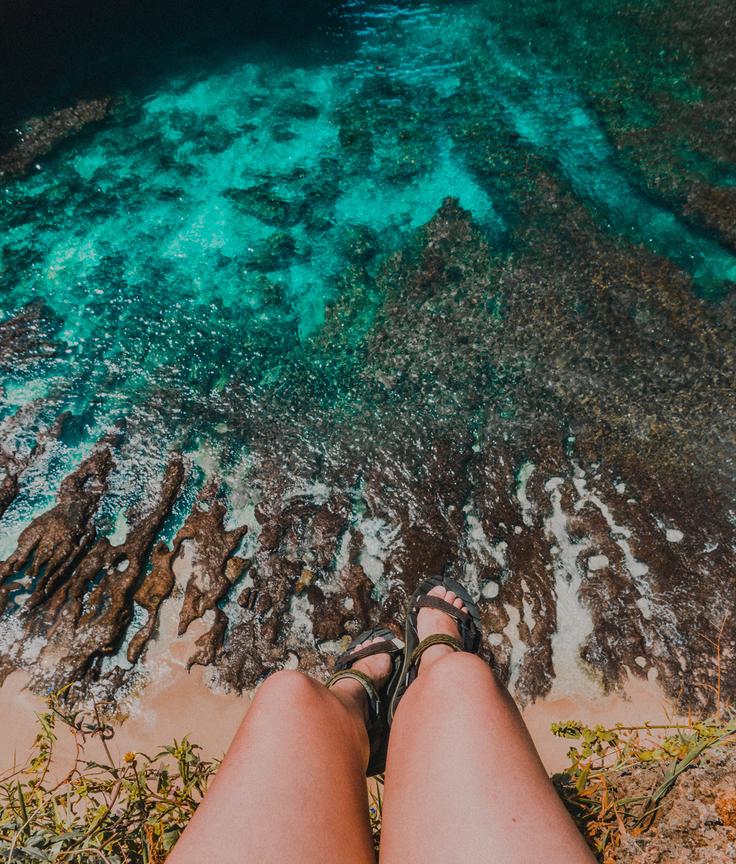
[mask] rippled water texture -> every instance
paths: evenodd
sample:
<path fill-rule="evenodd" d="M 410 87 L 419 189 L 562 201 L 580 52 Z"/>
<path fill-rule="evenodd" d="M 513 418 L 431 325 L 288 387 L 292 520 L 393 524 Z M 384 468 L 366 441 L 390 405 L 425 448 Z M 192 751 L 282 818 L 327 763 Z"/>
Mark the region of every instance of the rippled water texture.
<path fill-rule="evenodd" d="M 6 312 L 40 297 L 59 319 L 59 336 L 69 348 L 47 382 L 12 381 L 4 401 L 15 405 L 54 386 L 68 388 L 66 398 L 92 427 L 142 401 L 162 380 L 191 392 L 191 399 L 213 399 L 234 375 L 256 387 L 273 385 L 286 365 L 298 364 L 305 342 L 321 328 L 325 306 L 339 291 L 336 281 L 350 263 L 372 264 L 433 215 L 445 196 L 454 195 L 501 248 L 513 218 L 514 192 L 505 176 L 518 150 L 538 153 L 610 230 L 646 244 L 692 272 L 698 293 L 719 296 L 736 277 L 736 257 L 643 193 L 621 165 L 585 93 L 607 82 L 576 80 L 576 58 L 555 55 L 520 28 L 529 21 L 502 22 L 496 3 L 461 5 L 408 4 L 400 6 L 353 3 L 340 13 L 355 45 L 348 58 L 331 60 L 329 46 L 307 66 L 298 66 L 258 45 L 221 69 L 197 70 L 167 81 L 143 99 L 117 109 L 116 121 L 37 173 L 3 191 L 3 296 Z M 662 74 L 651 86 L 669 88 L 677 100 L 697 99 L 698 92 L 686 79 L 687 65 L 673 63 L 669 80 Z M 613 51 L 624 34 L 613 29 L 607 43 Z M 369 297 L 365 326 L 371 326 Z M 552 28 L 572 23 L 548 21 Z"/>

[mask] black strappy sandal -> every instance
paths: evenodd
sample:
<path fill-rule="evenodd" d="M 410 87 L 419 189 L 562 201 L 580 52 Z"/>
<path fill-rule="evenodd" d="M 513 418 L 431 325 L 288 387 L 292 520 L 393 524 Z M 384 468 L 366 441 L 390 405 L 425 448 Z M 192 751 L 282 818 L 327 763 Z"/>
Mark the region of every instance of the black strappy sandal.
<path fill-rule="evenodd" d="M 334 672 L 325 684 L 329 688 L 337 681 L 344 678 L 353 678 L 363 686 L 367 694 L 369 711 L 366 726 L 370 744 L 370 757 L 366 772 L 369 777 L 384 772 L 388 742 L 388 709 L 401 673 L 404 643 L 390 630 L 381 626 L 362 632 L 337 659 Z M 387 683 L 379 692 L 370 677 L 359 671 L 351 668 L 352 664 L 361 658 L 382 653 L 391 654 L 393 667 Z M 377 637 L 382 637 L 384 641 L 362 648 L 362 644 Z"/>
<path fill-rule="evenodd" d="M 420 582 L 409 603 L 406 620 L 405 637 L 406 644 L 403 667 L 399 676 L 399 681 L 389 706 L 388 723 L 392 722 L 400 699 L 417 676 L 420 659 L 425 650 L 433 645 L 442 644 L 450 646 L 453 650 L 477 653 L 480 642 L 480 619 L 478 607 L 465 588 L 450 577 L 427 578 Z M 433 634 L 420 641 L 417 632 L 417 616 L 420 609 L 426 607 L 438 609 L 457 620 L 460 635 L 459 639 L 440 633 Z M 453 592 L 460 598 L 468 611 L 464 612 L 441 598 L 429 595 L 429 591 L 438 586 Z"/>

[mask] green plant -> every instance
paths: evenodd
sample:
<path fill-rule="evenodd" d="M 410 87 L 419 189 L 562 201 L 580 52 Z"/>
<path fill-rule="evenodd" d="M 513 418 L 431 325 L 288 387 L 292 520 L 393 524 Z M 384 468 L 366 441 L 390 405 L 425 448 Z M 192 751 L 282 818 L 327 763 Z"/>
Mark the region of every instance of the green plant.
<path fill-rule="evenodd" d="M 219 763 L 202 759 L 197 746 L 184 737 L 150 757 L 145 754 L 128 752 L 116 765 L 107 743 L 113 732 L 95 707 L 91 712 L 65 711 L 60 692 L 49 699 L 47 711 L 37 715 L 39 730 L 28 763 L 0 778 L 0 852 L 8 864 L 44 861 L 85 862 L 99 861 L 105 864 L 158 864 L 163 861 L 201 800 Z M 75 750 L 73 766 L 61 780 L 52 780 L 57 728 L 61 723 L 71 734 Z M 85 745 L 91 737 L 100 741 L 107 758 L 102 762 L 85 759 Z"/>
<path fill-rule="evenodd" d="M 49 697 L 48 710 L 37 715 L 38 733 L 27 763 L 0 777 L 0 854 L 7 863 L 53 862 L 123 864 L 161 864 L 193 814 L 219 766 L 219 761 L 202 759 L 199 747 L 184 737 L 151 756 L 130 752 L 115 761 L 107 744 L 114 733 L 96 705 L 91 711 L 70 711 L 64 707 L 63 692 Z M 588 727 L 576 720 L 553 724 L 552 733 L 578 742 L 568 750 L 569 762 L 561 792 L 603 863 L 613 864 L 622 837 L 627 833 L 637 835 L 650 828 L 666 795 L 681 774 L 711 747 L 736 744 L 736 719 L 718 717 L 711 722 L 693 720 L 679 724 L 601 727 Z M 654 762 L 661 769 L 647 794 L 628 798 L 620 780 L 632 767 Z M 374 779 L 369 791 L 369 817 L 376 850 L 380 842 L 383 795 L 383 776 Z M 75 750 L 72 767 L 61 779 L 56 778 L 55 747 L 61 730 L 71 735 Z M 94 738 L 106 754 L 103 762 L 85 758 L 85 746 Z"/>
<path fill-rule="evenodd" d="M 586 834 L 599 857 L 606 864 L 614 864 L 616 851 L 624 834 L 638 835 L 652 827 L 665 797 L 681 774 L 697 761 L 706 750 L 716 746 L 736 743 L 736 720 L 718 718 L 712 722 L 691 720 L 681 724 L 645 724 L 640 726 L 588 727 L 575 720 L 552 724 L 552 732 L 557 736 L 576 740 L 580 743 L 567 751 L 570 762 L 563 775 L 562 794 Z M 627 798 L 620 788 L 622 775 L 643 763 L 655 763 L 662 767 L 658 777 L 647 794 Z"/>

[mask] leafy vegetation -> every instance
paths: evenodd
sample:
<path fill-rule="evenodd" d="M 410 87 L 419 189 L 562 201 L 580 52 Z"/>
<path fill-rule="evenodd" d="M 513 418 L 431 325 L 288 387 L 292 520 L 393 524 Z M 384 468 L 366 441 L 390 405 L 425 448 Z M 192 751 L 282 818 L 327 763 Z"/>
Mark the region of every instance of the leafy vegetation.
<path fill-rule="evenodd" d="M 611 864 L 616 861 L 616 852 L 625 834 L 640 835 L 653 826 L 665 797 L 681 774 L 698 760 L 705 751 L 712 747 L 736 743 L 736 718 L 717 718 L 711 722 L 690 720 L 686 723 L 636 726 L 588 727 L 577 721 L 571 721 L 552 724 L 552 732 L 560 737 L 573 739 L 579 742 L 567 752 L 571 763 L 564 773 L 560 791 L 602 863 Z M 645 763 L 657 763 L 660 767 L 656 782 L 645 795 L 628 796 L 623 779 L 631 770 Z"/>
<path fill-rule="evenodd" d="M 107 745 L 114 732 L 96 707 L 89 711 L 68 711 L 61 692 L 49 698 L 48 710 L 38 715 L 38 732 L 28 762 L 0 777 L 0 853 L 7 864 L 50 862 L 121 864 L 161 864 L 203 797 L 220 761 L 201 758 L 199 747 L 184 737 L 152 756 L 129 752 L 116 762 Z M 639 835 L 651 827 L 666 795 L 681 774 L 711 747 L 736 744 L 736 719 L 731 715 L 708 722 L 694 721 L 659 725 L 588 727 L 575 720 L 553 724 L 553 734 L 576 741 L 567 754 L 570 760 L 560 791 L 602 862 L 612 864 L 624 834 Z M 642 763 L 657 763 L 661 768 L 657 781 L 647 794 L 627 798 L 623 777 Z M 369 817 L 377 849 L 380 841 L 384 777 L 377 777 L 369 789 Z M 60 730 L 71 735 L 74 751 L 71 769 L 58 780 L 57 743 Z M 86 758 L 85 749 L 91 740 L 98 742 L 106 758 L 100 762 Z"/>
<path fill-rule="evenodd" d="M 47 711 L 37 715 L 39 729 L 28 763 L 0 778 L 0 853 L 8 864 L 29 864 L 37 861 L 82 864 L 95 861 L 111 864 L 160 864 L 176 841 L 203 796 L 220 763 L 200 758 L 199 747 L 183 737 L 153 756 L 129 752 L 116 763 L 107 744 L 113 733 L 96 708 L 91 712 L 66 712 L 59 693 L 50 698 Z M 63 779 L 52 779 L 58 727 L 63 726 L 71 734 L 75 750 L 73 765 Z M 85 759 L 85 746 L 92 737 L 100 742 L 106 756 L 105 763 Z"/>

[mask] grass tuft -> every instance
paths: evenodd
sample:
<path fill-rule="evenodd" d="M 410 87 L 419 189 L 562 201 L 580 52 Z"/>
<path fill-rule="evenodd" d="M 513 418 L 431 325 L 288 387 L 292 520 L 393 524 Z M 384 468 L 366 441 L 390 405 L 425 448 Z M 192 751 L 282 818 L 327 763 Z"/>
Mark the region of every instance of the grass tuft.
<path fill-rule="evenodd" d="M 60 692 L 49 698 L 47 711 L 37 714 L 38 732 L 29 758 L 23 766 L 0 777 L 0 853 L 7 864 L 29 864 L 33 862 L 64 862 L 80 864 L 97 861 L 109 864 L 161 864 L 201 800 L 220 762 L 201 758 L 198 746 L 184 737 L 152 756 L 130 752 L 115 762 L 107 744 L 114 730 L 101 719 L 99 712 L 64 711 Z M 71 733 L 75 752 L 71 769 L 61 780 L 51 780 L 59 725 Z M 84 750 L 91 738 L 101 743 L 105 761 L 86 760 Z"/>
<path fill-rule="evenodd" d="M 558 789 L 599 858 L 605 864 L 614 864 L 617 850 L 626 835 L 639 836 L 651 828 L 655 822 L 664 799 L 682 773 L 697 762 L 709 748 L 736 744 L 736 718 L 718 718 L 712 722 L 691 720 L 678 724 L 646 724 L 639 726 L 588 727 L 575 720 L 552 724 L 552 734 L 580 742 L 568 751 L 569 765 L 563 773 Z M 646 762 L 660 766 L 657 779 L 645 795 L 626 796 L 623 779 Z"/>

